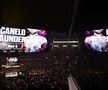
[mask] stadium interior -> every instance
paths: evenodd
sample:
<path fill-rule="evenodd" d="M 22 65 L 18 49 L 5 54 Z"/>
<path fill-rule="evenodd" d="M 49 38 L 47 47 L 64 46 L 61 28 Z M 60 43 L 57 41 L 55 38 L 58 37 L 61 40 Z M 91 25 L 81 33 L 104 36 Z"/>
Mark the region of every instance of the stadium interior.
<path fill-rule="evenodd" d="M 103 88 L 107 88 L 108 80 L 108 71 L 107 73 L 108 67 L 108 59 L 107 61 L 108 56 L 106 52 L 104 53 L 94 53 L 89 51 L 85 51 L 82 49 L 81 48 L 82 46 L 77 34 L 76 35 L 77 37 L 74 36 L 74 39 L 71 39 L 67 38 L 63 39 L 64 36 L 60 34 L 60 36 L 56 33 L 56 34 L 53 33 L 55 40 L 54 42 L 53 37 L 50 43 L 51 46 L 49 47 L 47 51 L 38 53 L 29 53 L 7 52 L 1 53 L 2 57 L 0 57 L 0 66 L 1 64 L 0 71 L 0 89 L 3 90 L 29 90 L 33 89 L 38 90 L 71 90 L 69 84 L 69 76 L 72 75 L 71 79 L 73 76 L 74 78 L 74 83 L 77 82 L 77 84 L 75 84 L 77 88 L 78 89 L 71 89 L 74 90 L 92 90 L 90 89 L 102 90 Z M 73 88 L 74 87 L 71 80 L 70 81 Z M 58 37 L 61 37 L 61 39 L 59 38 Z"/>
<path fill-rule="evenodd" d="M 105 7 L 101 8 L 102 2 L 100 2 L 101 4 L 93 2 L 90 0 L 52 0 L 54 1 L 48 0 L 9 0 L 2 0 L 1 8 L 0 31 L 0 90 L 58 90 L 108 90 L 108 29 L 108 25 L 107 21 L 108 17 L 107 10 L 104 13 Z M 107 6 L 106 4 L 102 6 Z"/>

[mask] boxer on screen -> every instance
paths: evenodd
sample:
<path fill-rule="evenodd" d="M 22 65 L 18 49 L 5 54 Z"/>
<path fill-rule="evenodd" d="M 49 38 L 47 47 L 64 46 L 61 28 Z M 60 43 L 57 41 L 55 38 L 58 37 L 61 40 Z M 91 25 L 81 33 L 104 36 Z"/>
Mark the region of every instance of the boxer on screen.
<path fill-rule="evenodd" d="M 37 31 L 32 33 L 29 33 L 31 34 L 27 36 L 26 35 L 25 40 L 21 46 L 21 49 L 23 49 L 25 53 L 26 52 L 38 52 L 45 49 L 47 46 L 47 40 L 45 36 L 46 35 L 46 31 L 42 30 Z"/>
<path fill-rule="evenodd" d="M 85 43 L 86 47 L 95 51 L 100 51 L 101 52 L 105 50 L 107 44 L 106 41 L 107 37 L 102 34 L 103 29 L 99 30 L 95 30 L 92 32 L 95 32 L 91 35 L 90 35 L 85 38 Z"/>

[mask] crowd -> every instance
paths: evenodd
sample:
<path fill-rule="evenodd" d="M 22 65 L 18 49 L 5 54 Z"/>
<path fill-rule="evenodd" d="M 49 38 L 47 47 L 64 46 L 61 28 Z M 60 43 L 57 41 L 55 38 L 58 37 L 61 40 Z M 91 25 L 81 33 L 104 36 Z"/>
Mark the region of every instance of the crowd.
<path fill-rule="evenodd" d="M 91 60 L 91 58 L 87 58 L 86 56 L 80 55 L 76 55 L 76 53 L 73 53 L 73 54 L 69 52 L 68 53 L 64 52 L 60 53 L 60 52 L 56 53 L 47 53 L 41 57 L 39 56 L 40 57 L 35 56 L 31 58 L 25 57 L 18 57 L 18 61 L 17 63 L 21 66 L 19 76 L 15 77 L 4 77 L 4 76 L 2 73 L 0 76 L 0 90 L 33 90 L 31 89 L 40 90 L 69 90 L 68 85 L 68 79 L 67 79 L 70 74 L 72 74 L 76 80 L 81 90 L 93 90 L 91 89 L 100 90 L 104 90 L 104 88 L 108 88 L 107 83 L 108 85 L 108 66 L 107 61 L 103 60 Z M 88 57 L 90 57 L 89 54 Z M 1 71 L 3 70 L 1 69 L 0 69 Z M 5 62 L 5 59 L 4 60 Z M 107 63 L 104 63 L 105 62 Z"/>

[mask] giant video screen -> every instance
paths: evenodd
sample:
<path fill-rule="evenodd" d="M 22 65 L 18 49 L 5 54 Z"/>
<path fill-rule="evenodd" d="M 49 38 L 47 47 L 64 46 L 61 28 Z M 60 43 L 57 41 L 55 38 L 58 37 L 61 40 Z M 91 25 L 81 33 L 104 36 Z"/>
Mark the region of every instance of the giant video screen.
<path fill-rule="evenodd" d="M 108 52 L 108 29 L 99 29 L 97 30 L 93 30 L 85 31 L 84 36 L 85 36 L 84 39 L 84 47 L 88 50 L 94 52 Z"/>
<path fill-rule="evenodd" d="M 33 53 L 38 52 L 44 51 L 47 47 L 48 42 L 47 37 L 46 39 L 47 34 L 46 30 L 42 30 L 29 28 L 24 29 L 9 27 L 1 26 L 0 31 L 0 51 L 3 52 L 17 52 L 15 51 L 20 52 L 28 53 L 35 52 Z"/>

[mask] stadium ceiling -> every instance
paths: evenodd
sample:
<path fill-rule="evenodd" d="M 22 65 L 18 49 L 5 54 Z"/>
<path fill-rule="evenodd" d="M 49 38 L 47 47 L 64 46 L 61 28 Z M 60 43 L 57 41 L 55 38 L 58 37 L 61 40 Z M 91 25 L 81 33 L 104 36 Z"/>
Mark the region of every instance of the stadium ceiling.
<path fill-rule="evenodd" d="M 108 14 L 106 10 L 107 7 L 106 2 L 103 2 L 98 0 L 98 2 L 96 2 L 93 0 L 79 0 L 75 16 L 72 20 L 73 14 L 73 12 L 76 0 L 39 0 L 1 0 L 1 22 L 0 20 L 1 25 L 13 26 L 22 27 L 26 27 L 41 28 L 45 28 L 46 30 L 60 32 L 64 32 L 68 33 L 70 29 L 71 23 L 72 25 L 72 21 L 74 18 L 74 23 L 72 32 L 77 32 L 81 31 L 85 29 L 100 28 L 108 27 Z"/>

